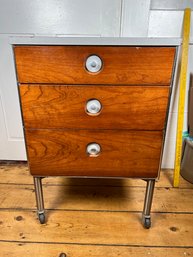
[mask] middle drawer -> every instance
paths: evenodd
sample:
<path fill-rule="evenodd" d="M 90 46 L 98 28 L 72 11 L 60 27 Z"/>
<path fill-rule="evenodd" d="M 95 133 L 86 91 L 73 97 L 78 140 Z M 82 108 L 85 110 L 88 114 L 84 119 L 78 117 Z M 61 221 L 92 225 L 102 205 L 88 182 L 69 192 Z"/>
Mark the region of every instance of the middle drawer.
<path fill-rule="evenodd" d="M 151 86 L 89 86 L 81 85 L 77 86 L 55 85 L 40 85 L 36 84 L 31 85 L 21 84 L 19 88 L 25 127 L 38 129 L 45 128 L 51 129 L 54 128 L 70 128 L 93 129 L 120 129 L 143 130 L 162 130 L 164 127 L 170 87 L 162 86 L 155 87 Z M 95 111 L 98 107 L 98 112 L 94 115 Z"/>

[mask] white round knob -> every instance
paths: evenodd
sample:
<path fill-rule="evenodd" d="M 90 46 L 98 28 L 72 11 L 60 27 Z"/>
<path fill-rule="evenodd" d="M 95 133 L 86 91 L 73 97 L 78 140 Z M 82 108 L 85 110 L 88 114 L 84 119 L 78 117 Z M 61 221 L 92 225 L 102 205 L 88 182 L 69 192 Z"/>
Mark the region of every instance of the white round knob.
<path fill-rule="evenodd" d="M 94 157 L 98 156 L 99 152 L 100 154 L 101 149 L 100 145 L 96 143 L 91 143 L 87 145 L 87 149 L 86 150 L 90 157 Z"/>
<path fill-rule="evenodd" d="M 86 105 L 86 111 L 90 114 L 98 114 L 101 110 L 102 106 L 100 102 L 101 101 L 99 101 L 96 99 L 91 99 L 93 100 L 89 100 Z"/>
<path fill-rule="evenodd" d="M 95 73 L 101 70 L 102 66 L 102 61 L 99 56 L 95 55 L 91 55 L 93 56 L 89 56 L 86 61 L 86 69 L 90 72 Z"/>

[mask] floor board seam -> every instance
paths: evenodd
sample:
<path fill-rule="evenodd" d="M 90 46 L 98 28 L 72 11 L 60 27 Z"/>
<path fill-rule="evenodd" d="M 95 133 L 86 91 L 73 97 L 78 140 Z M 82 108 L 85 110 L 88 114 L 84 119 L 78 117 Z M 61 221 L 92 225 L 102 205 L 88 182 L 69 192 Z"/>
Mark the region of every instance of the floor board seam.
<path fill-rule="evenodd" d="M 49 211 L 64 212 L 89 212 L 106 213 L 137 213 L 141 214 L 141 211 L 135 211 L 129 210 L 131 211 L 123 210 L 88 210 L 70 209 L 52 209 L 46 208 L 45 211 Z M 35 209 L 27 208 L 0 208 L 0 211 L 4 212 L 5 211 L 10 211 L 15 212 L 13 211 L 20 212 L 18 211 L 30 212 L 34 212 L 38 211 L 34 208 Z M 184 215 L 193 214 L 193 212 L 180 212 L 158 211 L 151 211 L 152 214 L 169 214 Z"/>
<path fill-rule="evenodd" d="M 61 186 L 66 187 L 107 187 L 112 188 L 110 187 L 121 188 L 144 188 L 144 191 L 146 187 L 145 185 L 143 186 L 119 186 L 103 185 L 71 185 L 55 184 L 43 184 L 43 187 L 49 187 L 54 186 L 58 187 L 56 186 L 63 187 Z M 160 188 L 166 189 L 183 190 L 193 190 L 193 187 L 183 187 L 177 188 L 177 189 L 172 186 L 156 186 L 155 189 L 157 188 L 161 189 Z M 4 185 L 21 186 L 34 186 L 33 182 L 32 184 L 27 184 L 23 183 L 25 184 L 15 183 L 0 183 L 0 185 Z"/>
<path fill-rule="evenodd" d="M 154 245 L 145 245 L 121 244 L 104 244 L 84 243 L 72 242 L 74 243 L 68 242 L 52 242 L 34 241 L 29 241 L 11 240 L 0 240 L 0 243 L 13 243 L 30 244 L 52 244 L 54 245 L 58 244 L 63 245 L 69 245 L 86 246 L 100 246 L 109 247 L 107 246 L 113 247 L 111 246 L 120 247 L 133 247 L 140 248 L 138 247 L 147 248 L 177 248 L 188 249 L 193 248 L 193 245 L 187 246 L 176 246 Z"/>

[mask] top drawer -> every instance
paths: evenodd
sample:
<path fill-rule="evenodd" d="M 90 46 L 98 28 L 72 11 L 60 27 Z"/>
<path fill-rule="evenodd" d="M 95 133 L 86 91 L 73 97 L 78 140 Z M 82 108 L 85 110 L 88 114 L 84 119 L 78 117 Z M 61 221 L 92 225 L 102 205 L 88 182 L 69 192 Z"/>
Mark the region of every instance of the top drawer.
<path fill-rule="evenodd" d="M 17 69 L 18 81 L 22 83 L 40 83 L 85 84 L 150 84 L 169 85 L 171 80 L 175 51 L 175 47 L 138 47 L 96 46 L 15 46 L 14 48 L 16 65 Z M 93 55 L 99 57 L 100 59 L 89 59 L 87 63 L 91 69 L 91 72 L 86 68 L 86 62 L 88 58 Z M 98 72 L 92 72 L 94 70 L 99 68 L 101 59 L 101 68 Z"/>

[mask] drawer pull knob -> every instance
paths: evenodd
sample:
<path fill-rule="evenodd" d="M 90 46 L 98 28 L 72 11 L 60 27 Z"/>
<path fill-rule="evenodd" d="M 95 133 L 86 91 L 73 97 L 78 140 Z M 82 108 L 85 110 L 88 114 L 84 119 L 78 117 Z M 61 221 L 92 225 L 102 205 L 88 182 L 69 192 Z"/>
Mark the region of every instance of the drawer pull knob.
<path fill-rule="evenodd" d="M 99 144 L 95 143 L 91 143 L 87 145 L 87 149 L 86 150 L 87 154 L 91 157 L 97 157 L 99 154 L 101 150 L 101 148 Z"/>
<path fill-rule="evenodd" d="M 102 106 L 99 100 L 95 99 L 91 99 L 93 100 L 89 100 L 86 104 L 86 110 L 88 114 L 92 115 L 96 115 L 100 113 Z"/>
<path fill-rule="evenodd" d="M 102 61 L 100 57 L 96 55 L 91 55 L 93 56 L 89 56 L 86 61 L 86 69 L 90 72 L 95 73 L 100 71 L 102 67 Z"/>

